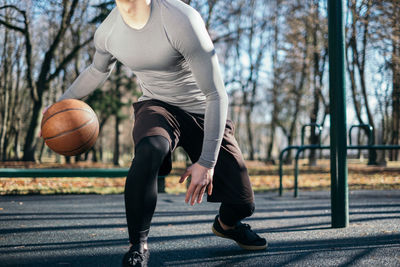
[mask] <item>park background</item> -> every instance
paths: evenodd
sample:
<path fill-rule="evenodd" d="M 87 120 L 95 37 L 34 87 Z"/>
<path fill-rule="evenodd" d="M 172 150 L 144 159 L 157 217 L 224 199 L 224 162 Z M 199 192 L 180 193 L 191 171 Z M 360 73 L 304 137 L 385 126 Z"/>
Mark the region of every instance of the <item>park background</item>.
<path fill-rule="evenodd" d="M 274 190 L 278 187 L 277 164 L 279 152 L 288 145 L 300 144 L 301 125 L 316 123 L 323 127 L 320 137 L 312 126 L 306 134 L 306 144 L 316 144 L 321 136 L 322 144 L 329 144 L 328 39 L 326 1 L 314 0 L 301 1 L 291 0 L 193 0 L 185 1 L 200 12 L 216 48 L 230 101 L 229 116 L 236 125 L 236 137 L 247 161 L 253 185 L 258 190 Z M 83 70 L 90 65 L 94 53 L 93 36 L 96 28 L 114 6 L 114 1 L 84 0 L 28 0 L 24 1 L 2 0 L 0 6 L 0 167 L 43 168 L 72 168 L 129 166 L 134 155 L 132 138 L 133 112 L 131 105 L 141 95 L 134 74 L 118 63 L 108 81 L 84 100 L 96 111 L 100 124 L 100 134 L 96 144 L 89 152 L 78 157 L 63 157 L 51 152 L 38 135 L 43 108 L 54 103 Z M 346 11 L 346 31 L 347 125 L 370 124 L 374 129 L 374 143 L 379 144 L 400 144 L 400 25 L 400 3 L 393 1 L 348 0 Z M 355 151 L 349 152 L 349 188 L 400 188 L 399 151 Z M 72 178 L 55 179 L 27 178 L 1 180 L 1 193 L 75 193 L 79 192 L 118 193 L 123 191 L 124 179 Z M 329 153 L 316 150 L 305 154 L 302 165 L 301 188 L 329 188 Z M 177 186 L 178 177 L 189 163 L 183 151 L 178 149 L 174 155 L 174 170 L 166 180 L 167 193 L 185 191 L 184 185 Z M 351 136 L 353 143 L 366 144 L 368 135 L 361 128 Z M 290 177 L 293 168 L 289 164 L 285 169 L 285 188 L 294 187 Z M 284 163 L 291 163 L 293 155 L 289 152 Z"/>

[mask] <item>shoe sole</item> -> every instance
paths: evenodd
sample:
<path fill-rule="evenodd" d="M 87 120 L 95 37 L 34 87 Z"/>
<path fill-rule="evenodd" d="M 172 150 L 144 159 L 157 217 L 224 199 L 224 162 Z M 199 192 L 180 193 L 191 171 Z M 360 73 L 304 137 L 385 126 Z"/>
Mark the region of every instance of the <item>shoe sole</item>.
<path fill-rule="evenodd" d="M 213 232 L 216 236 L 232 240 L 236 242 L 242 249 L 249 250 L 263 250 L 267 248 L 267 244 L 262 246 L 256 246 L 246 245 L 239 242 L 219 232 L 212 226 L 212 230 Z"/>

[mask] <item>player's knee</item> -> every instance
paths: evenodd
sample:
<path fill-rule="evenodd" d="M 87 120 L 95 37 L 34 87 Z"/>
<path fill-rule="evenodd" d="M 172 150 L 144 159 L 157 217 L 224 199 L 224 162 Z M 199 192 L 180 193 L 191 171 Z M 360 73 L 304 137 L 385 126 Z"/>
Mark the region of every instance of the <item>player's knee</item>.
<path fill-rule="evenodd" d="M 147 160 L 152 162 L 157 161 L 162 161 L 169 152 L 169 142 L 165 137 L 161 136 L 149 136 L 151 137 L 147 137 L 143 138 L 135 148 L 135 157 L 139 157 L 143 159 L 143 160 Z"/>

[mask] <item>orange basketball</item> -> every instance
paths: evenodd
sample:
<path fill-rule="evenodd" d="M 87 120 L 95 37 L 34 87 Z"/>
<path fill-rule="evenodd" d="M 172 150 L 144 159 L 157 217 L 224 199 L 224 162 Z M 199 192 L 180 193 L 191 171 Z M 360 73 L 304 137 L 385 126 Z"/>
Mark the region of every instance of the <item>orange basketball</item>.
<path fill-rule="evenodd" d="M 55 152 L 67 156 L 75 156 L 85 152 L 91 148 L 95 144 L 99 131 L 99 123 L 96 115 L 90 106 L 82 101 L 74 99 L 65 99 L 50 106 L 44 114 L 41 125 L 42 136 L 47 146 Z"/>

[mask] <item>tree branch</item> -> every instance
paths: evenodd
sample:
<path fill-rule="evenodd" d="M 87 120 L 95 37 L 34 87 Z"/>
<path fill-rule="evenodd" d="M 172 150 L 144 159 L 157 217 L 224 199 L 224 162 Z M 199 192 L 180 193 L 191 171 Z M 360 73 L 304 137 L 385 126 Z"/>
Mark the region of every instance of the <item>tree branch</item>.
<path fill-rule="evenodd" d="M 17 31 L 22 33 L 24 35 L 25 39 L 25 45 L 26 55 L 25 53 L 27 68 L 27 76 L 28 86 L 31 90 L 31 94 L 34 100 L 36 96 L 36 92 L 35 87 L 33 81 L 32 74 L 31 69 L 32 71 L 32 64 L 31 60 L 32 50 L 32 45 L 30 39 L 29 29 L 29 25 L 28 20 L 26 16 L 26 12 L 13 5 L 6 5 L 1 7 L 0 6 L 0 10 L 2 9 L 9 8 L 14 9 L 18 12 L 21 13 L 24 18 L 24 22 L 25 28 L 21 28 L 10 24 L 6 21 L 0 20 L 0 24 L 2 24 L 9 28 Z"/>
<path fill-rule="evenodd" d="M 51 74 L 47 80 L 50 81 L 52 80 L 59 75 L 59 74 L 65 67 L 75 56 L 79 51 L 81 48 L 85 46 L 93 40 L 93 36 L 92 36 L 81 44 L 74 47 L 74 48 L 63 60 L 52 74 Z"/>
<path fill-rule="evenodd" d="M 7 22 L 0 19 L 0 24 L 1 24 L 5 26 L 10 29 L 15 30 L 19 32 L 24 33 L 24 29 L 10 24 Z"/>
<path fill-rule="evenodd" d="M 40 87 L 44 86 L 48 81 L 48 76 L 50 69 L 52 59 L 53 61 L 53 56 L 56 49 L 58 45 L 62 39 L 68 26 L 69 25 L 76 7 L 78 3 L 78 0 L 74 0 L 71 5 L 70 11 L 67 14 L 67 8 L 66 3 L 69 1 L 63 1 L 64 3 L 64 9 L 62 15 L 61 24 L 60 28 L 57 33 L 57 34 L 45 55 L 38 80 L 38 85 L 39 83 Z M 40 88 L 43 89 L 45 88 Z"/>
<path fill-rule="evenodd" d="M 12 5 L 3 5 L 5 6 L 1 6 L 0 9 L 0 10 L 8 8 L 16 9 L 15 10 L 21 13 L 26 13 L 17 7 L 18 6 Z"/>

